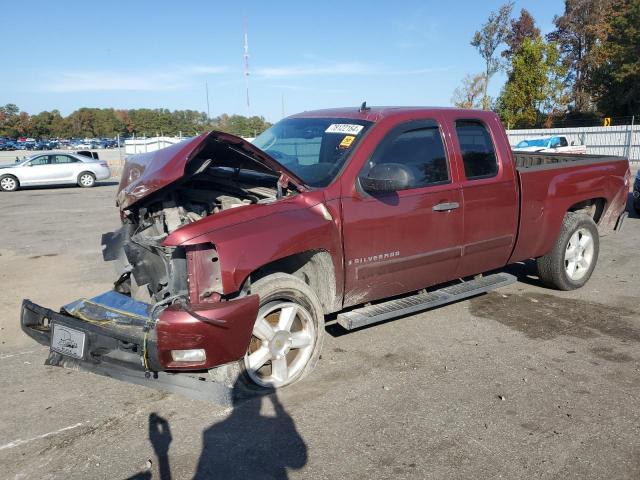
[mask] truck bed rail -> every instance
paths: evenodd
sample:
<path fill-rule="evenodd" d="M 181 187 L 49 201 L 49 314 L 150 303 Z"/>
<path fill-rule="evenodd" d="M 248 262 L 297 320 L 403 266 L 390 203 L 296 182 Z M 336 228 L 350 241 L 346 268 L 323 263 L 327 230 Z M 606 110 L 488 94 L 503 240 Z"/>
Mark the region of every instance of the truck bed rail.
<path fill-rule="evenodd" d="M 536 170 L 556 168 L 601 163 L 615 161 L 627 161 L 626 157 L 606 155 L 578 154 L 521 152 L 513 151 L 513 156 L 517 170 Z"/>

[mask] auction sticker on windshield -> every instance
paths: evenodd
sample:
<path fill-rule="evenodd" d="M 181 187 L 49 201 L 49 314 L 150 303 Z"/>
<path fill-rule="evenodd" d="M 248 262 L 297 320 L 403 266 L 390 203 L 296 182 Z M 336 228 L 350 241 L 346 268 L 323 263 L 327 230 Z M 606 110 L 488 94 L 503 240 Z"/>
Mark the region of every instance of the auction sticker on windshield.
<path fill-rule="evenodd" d="M 346 149 L 350 147 L 355 139 L 355 136 L 350 135 L 346 135 L 342 140 L 339 145 L 339 148 L 344 149 Z"/>
<path fill-rule="evenodd" d="M 344 134 L 357 135 L 361 132 L 364 127 L 362 125 L 352 124 L 331 124 L 325 131 L 325 133 L 335 133 Z"/>
<path fill-rule="evenodd" d="M 51 349 L 57 352 L 76 358 L 81 359 L 83 358 L 85 339 L 85 333 L 65 326 L 53 323 L 53 332 L 51 338 Z"/>

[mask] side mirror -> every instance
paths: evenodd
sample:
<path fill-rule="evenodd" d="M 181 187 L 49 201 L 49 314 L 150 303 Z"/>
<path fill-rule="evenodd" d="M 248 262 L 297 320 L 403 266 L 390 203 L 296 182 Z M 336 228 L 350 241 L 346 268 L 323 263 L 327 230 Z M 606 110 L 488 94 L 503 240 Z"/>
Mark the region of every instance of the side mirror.
<path fill-rule="evenodd" d="M 388 193 L 406 189 L 410 187 L 414 180 L 413 175 L 407 167 L 401 164 L 391 163 L 376 165 L 370 169 L 366 176 L 360 176 L 360 182 L 362 187 L 365 191 L 373 193 Z"/>

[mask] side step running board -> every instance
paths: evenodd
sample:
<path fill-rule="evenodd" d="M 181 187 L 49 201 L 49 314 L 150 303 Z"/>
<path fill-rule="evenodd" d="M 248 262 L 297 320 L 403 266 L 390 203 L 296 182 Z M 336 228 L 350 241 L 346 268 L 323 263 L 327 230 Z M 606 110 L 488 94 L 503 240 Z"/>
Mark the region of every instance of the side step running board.
<path fill-rule="evenodd" d="M 355 309 L 341 313 L 337 317 L 337 323 L 347 330 L 351 330 L 372 324 L 425 310 L 484 293 L 516 282 L 517 278 L 511 274 L 499 273 L 447 287 L 427 293 L 421 293 Z"/>

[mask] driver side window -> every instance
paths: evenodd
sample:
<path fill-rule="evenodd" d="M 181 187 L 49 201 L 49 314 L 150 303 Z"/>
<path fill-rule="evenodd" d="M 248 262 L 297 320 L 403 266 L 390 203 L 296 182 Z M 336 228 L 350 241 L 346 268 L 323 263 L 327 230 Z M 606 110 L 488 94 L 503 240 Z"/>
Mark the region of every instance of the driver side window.
<path fill-rule="evenodd" d="M 447 160 L 440 130 L 437 125 L 433 125 L 392 133 L 375 152 L 369 164 L 369 169 L 385 164 L 393 164 L 402 166 L 409 178 L 409 189 L 418 188 L 448 183 L 450 178 Z"/>
<path fill-rule="evenodd" d="M 50 163 L 49 160 L 49 156 L 45 155 L 44 156 L 40 156 L 36 158 L 35 158 L 29 162 L 29 165 L 34 166 L 42 165 L 46 165 Z"/>

